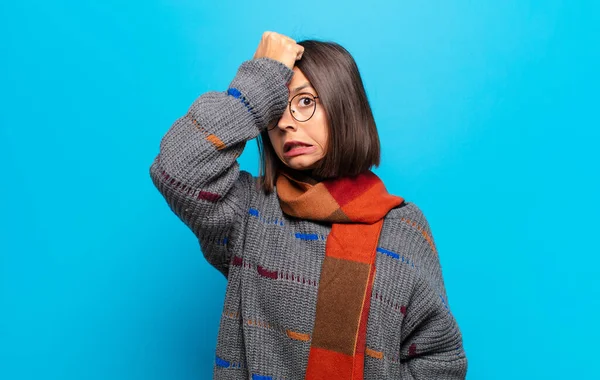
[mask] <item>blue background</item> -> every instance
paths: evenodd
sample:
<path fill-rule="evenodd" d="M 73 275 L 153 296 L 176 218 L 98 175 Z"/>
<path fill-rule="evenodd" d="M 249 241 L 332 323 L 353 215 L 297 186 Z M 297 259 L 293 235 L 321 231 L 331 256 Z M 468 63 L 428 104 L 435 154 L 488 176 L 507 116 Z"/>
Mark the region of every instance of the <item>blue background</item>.
<path fill-rule="evenodd" d="M 194 235 L 171 213 L 147 174 L 162 136 L 198 95 L 210 90 L 225 90 L 241 62 L 251 58 L 264 30 L 274 30 L 297 39 L 316 38 L 340 42 L 358 61 L 381 135 L 383 164 L 376 170 L 391 191 L 417 204 L 429 219 L 439 251 L 452 310 L 460 324 L 469 361 L 468 379 L 524 379 L 593 378 L 600 370 L 597 358 L 600 262 L 598 245 L 599 185 L 599 3 L 591 1 L 454 1 L 341 2 L 143 1 L 2 2 L 0 6 L 0 242 L 0 379 L 210 379 L 226 279 L 204 261 Z M 241 159 L 242 168 L 257 174 L 257 145 L 251 141 Z"/>

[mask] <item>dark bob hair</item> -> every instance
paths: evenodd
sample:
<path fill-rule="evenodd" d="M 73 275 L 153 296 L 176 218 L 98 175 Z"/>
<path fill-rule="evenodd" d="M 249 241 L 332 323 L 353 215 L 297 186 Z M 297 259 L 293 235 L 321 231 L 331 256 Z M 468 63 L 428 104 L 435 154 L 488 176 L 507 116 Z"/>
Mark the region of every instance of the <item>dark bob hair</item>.
<path fill-rule="evenodd" d="M 311 173 L 313 177 L 330 178 L 358 175 L 380 164 L 380 144 L 375 122 L 358 68 L 351 54 L 337 43 L 312 40 L 305 40 L 297 43 L 304 47 L 303 57 L 295 63 L 309 81 L 318 94 L 328 122 L 328 140 L 324 158 L 319 161 Z M 284 165 L 276 154 L 270 141 L 267 130 L 263 130 L 257 140 L 261 161 L 260 174 L 262 189 L 268 193 L 272 192 L 275 184 L 278 168 Z"/>

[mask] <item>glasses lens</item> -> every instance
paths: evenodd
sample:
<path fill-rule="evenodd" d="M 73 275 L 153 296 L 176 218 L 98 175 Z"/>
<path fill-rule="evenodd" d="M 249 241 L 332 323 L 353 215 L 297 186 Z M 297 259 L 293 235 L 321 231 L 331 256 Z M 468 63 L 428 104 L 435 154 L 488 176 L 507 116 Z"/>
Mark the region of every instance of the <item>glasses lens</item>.
<path fill-rule="evenodd" d="M 293 117 L 297 120 L 301 122 L 306 121 L 312 117 L 315 111 L 316 107 L 316 102 L 315 98 L 312 94 L 306 93 L 302 93 L 293 97 L 291 101 L 291 105 L 290 109 Z"/>

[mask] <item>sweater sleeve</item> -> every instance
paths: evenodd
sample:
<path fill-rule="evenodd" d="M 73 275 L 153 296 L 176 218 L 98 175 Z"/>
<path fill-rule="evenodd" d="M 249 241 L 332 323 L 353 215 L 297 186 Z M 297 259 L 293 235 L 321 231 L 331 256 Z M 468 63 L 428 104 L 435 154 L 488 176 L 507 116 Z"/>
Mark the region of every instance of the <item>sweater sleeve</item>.
<path fill-rule="evenodd" d="M 465 379 L 467 368 L 467 359 L 464 351 L 461 332 L 457 323 L 449 308 L 439 259 L 431 231 L 427 221 L 419 210 L 416 218 L 421 229 L 422 243 L 415 246 L 415 255 L 419 263 L 410 301 L 407 307 L 401 335 L 401 350 L 400 354 L 402 378 L 414 380 L 427 379 L 442 379 L 451 380 Z"/>
<path fill-rule="evenodd" d="M 287 85 L 294 72 L 282 63 L 266 58 L 260 58 L 242 63 L 227 91 L 205 93 L 195 100 L 185 115 L 177 119 L 161 140 L 159 152 L 150 167 L 151 179 L 171 209 L 193 232 L 199 240 L 203 254 L 208 262 L 227 276 L 232 248 L 241 241 L 240 233 L 244 217 L 248 212 L 250 194 L 254 180 L 248 172 L 240 171 L 237 159 L 241 154 L 247 141 L 256 137 L 271 122 L 279 118 L 286 108 L 288 97 Z"/>

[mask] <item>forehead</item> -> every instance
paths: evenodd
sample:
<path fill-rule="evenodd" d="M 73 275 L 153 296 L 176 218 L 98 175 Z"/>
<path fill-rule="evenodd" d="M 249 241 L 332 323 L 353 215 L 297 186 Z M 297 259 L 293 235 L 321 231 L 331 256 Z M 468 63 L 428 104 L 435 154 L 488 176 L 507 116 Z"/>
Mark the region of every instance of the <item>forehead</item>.
<path fill-rule="evenodd" d="M 290 92 L 291 92 L 297 88 L 306 84 L 307 83 L 311 84 L 299 68 L 295 66 L 293 69 L 294 73 L 291 80 L 288 84 L 288 88 Z"/>

